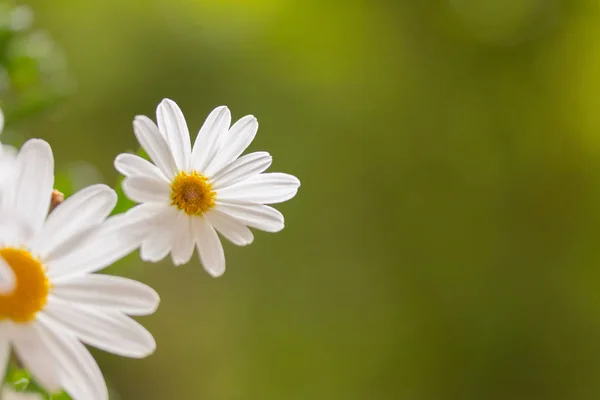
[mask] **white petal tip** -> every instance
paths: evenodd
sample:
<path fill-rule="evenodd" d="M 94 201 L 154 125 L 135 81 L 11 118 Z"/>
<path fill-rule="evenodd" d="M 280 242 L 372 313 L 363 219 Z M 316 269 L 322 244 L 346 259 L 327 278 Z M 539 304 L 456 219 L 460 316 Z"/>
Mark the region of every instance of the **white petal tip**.
<path fill-rule="evenodd" d="M 219 271 L 215 271 L 210 269 L 206 269 L 205 267 L 205 269 L 209 274 L 210 275 L 214 278 L 218 278 L 222 276 L 224 274 L 225 270 L 225 269 Z"/>
<path fill-rule="evenodd" d="M 112 201 L 116 204 L 118 200 L 118 196 L 115 190 L 107 185 L 105 184 L 97 184 L 93 186 L 97 186 L 98 190 L 98 194 L 102 193 L 102 192 L 106 193 L 106 195 L 110 196 Z"/>
<path fill-rule="evenodd" d="M 244 118 L 247 118 L 249 120 L 248 123 L 253 124 L 254 124 L 258 125 L 258 121 L 256 117 L 253 115 L 249 115 Z"/>
<path fill-rule="evenodd" d="M 154 289 L 150 288 L 152 292 L 152 297 L 153 297 L 152 301 L 148 303 L 148 308 L 144 310 L 144 315 L 150 315 L 156 312 L 160 304 L 161 300 L 159 295 Z"/>
<path fill-rule="evenodd" d="M 131 357 L 132 358 L 140 359 L 148 357 L 155 353 L 156 349 L 156 344 L 155 346 L 151 348 L 136 354 Z"/>
<path fill-rule="evenodd" d="M 113 162 L 114 167 L 120 172 L 120 167 L 119 167 L 123 161 L 122 161 L 124 156 L 125 157 L 127 153 L 121 153 L 116 156 Z"/>
<path fill-rule="evenodd" d="M 134 122 L 133 120 L 134 128 L 136 125 L 143 124 L 147 124 L 149 120 L 153 125 L 153 123 L 147 116 L 143 115 L 138 115 L 134 117 Z"/>
<path fill-rule="evenodd" d="M 282 231 L 285 227 L 285 225 L 282 221 L 281 225 L 274 226 L 273 228 L 268 231 L 268 232 L 272 233 L 276 233 Z"/>
<path fill-rule="evenodd" d="M 51 146 L 45 140 L 39 139 L 29 139 L 21 148 L 20 152 L 23 152 L 26 148 L 28 151 L 32 151 L 28 149 L 34 149 L 46 154 L 43 155 L 48 158 L 53 157 L 52 152 Z"/>
<path fill-rule="evenodd" d="M 49 143 L 42 139 L 32 138 L 34 139 L 30 139 L 24 144 L 34 145 L 46 148 L 50 148 L 50 147 Z"/>
<path fill-rule="evenodd" d="M 155 353 L 156 349 L 156 345 L 155 344 L 151 347 L 145 348 L 139 348 L 131 351 L 125 354 L 123 354 L 129 358 L 138 359 L 142 359 L 147 357 L 150 356 Z"/>
<path fill-rule="evenodd" d="M 144 262 L 155 263 L 157 263 L 163 260 L 166 257 L 159 258 L 153 257 L 149 257 L 140 255 L 140 259 Z"/>
<path fill-rule="evenodd" d="M 186 264 L 188 263 L 185 261 L 173 259 L 173 257 L 171 257 L 171 260 L 173 264 L 175 267 L 179 267 Z"/>

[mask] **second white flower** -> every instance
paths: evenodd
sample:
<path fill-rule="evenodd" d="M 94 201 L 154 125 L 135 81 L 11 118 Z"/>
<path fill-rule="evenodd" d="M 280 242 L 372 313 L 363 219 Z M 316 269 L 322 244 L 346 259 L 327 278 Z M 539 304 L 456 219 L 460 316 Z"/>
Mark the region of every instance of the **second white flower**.
<path fill-rule="evenodd" d="M 212 111 L 201 128 L 192 148 L 189 132 L 184 116 L 175 102 L 165 98 L 157 108 L 157 125 L 146 116 L 137 116 L 134 121 L 134 132 L 139 142 L 153 163 L 133 154 L 120 154 L 115 161 L 115 168 L 126 177 L 123 182 L 123 191 L 130 199 L 141 204 L 148 216 L 148 235 L 140 248 L 142 260 L 156 262 L 170 254 L 174 265 L 186 264 L 191 258 L 196 246 L 203 266 L 213 277 L 221 276 L 225 270 L 225 256 L 217 231 L 235 245 L 249 245 L 254 239 L 250 227 L 269 232 L 279 232 L 284 226 L 284 217 L 279 211 L 267 205 L 286 201 L 295 195 L 301 183 L 296 177 L 282 173 L 264 173 L 273 160 L 268 152 L 255 152 L 240 157 L 253 140 L 258 129 L 258 122 L 252 115 L 245 116 L 231 126 L 231 115 L 228 107 L 222 106 Z"/>

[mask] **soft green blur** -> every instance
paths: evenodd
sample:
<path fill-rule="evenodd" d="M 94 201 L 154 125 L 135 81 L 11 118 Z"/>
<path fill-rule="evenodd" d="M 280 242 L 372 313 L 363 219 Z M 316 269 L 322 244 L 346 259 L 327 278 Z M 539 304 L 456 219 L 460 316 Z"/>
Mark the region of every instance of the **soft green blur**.
<path fill-rule="evenodd" d="M 166 96 L 182 107 L 192 132 L 197 132 L 207 114 L 216 106 L 228 104 L 235 119 L 253 113 L 262 125 L 250 150 L 267 150 L 275 157 L 271 170 L 292 173 L 303 181 L 298 197 L 277 207 L 286 215 L 286 228 L 278 234 L 256 233 L 255 243 L 242 249 L 226 243 L 227 273 L 213 280 L 196 261 L 175 269 L 168 259 L 159 264 L 141 264 L 136 253 L 108 271 L 140 279 L 158 289 L 163 301 L 157 314 L 139 320 L 155 335 L 159 348 L 148 360 L 129 360 L 95 351 L 116 399 L 247 400 L 547 400 L 589 400 L 600 398 L 600 8 L 595 0 L 348 0 L 341 2 L 311 0 L 140 0 L 64 1 L 30 0 L 36 26 L 46 29 L 62 49 L 74 85 L 64 101 L 32 119 L 15 120 L 2 140 L 18 144 L 28 137 L 42 137 L 53 145 L 58 169 L 75 175 L 75 188 L 99 181 L 114 184 L 118 177 L 111 164 L 118 153 L 137 149 L 131 123 L 136 113 L 154 117 L 155 106 Z"/>

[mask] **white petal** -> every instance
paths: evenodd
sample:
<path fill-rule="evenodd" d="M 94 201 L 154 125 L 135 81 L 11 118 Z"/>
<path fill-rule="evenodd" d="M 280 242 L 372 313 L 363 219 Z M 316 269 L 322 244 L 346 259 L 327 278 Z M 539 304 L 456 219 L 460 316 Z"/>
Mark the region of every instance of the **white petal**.
<path fill-rule="evenodd" d="M 136 116 L 134 120 L 134 131 L 139 143 L 159 169 L 160 169 L 167 179 L 172 179 L 177 173 L 177 166 L 170 148 L 165 138 L 160 132 L 152 120 L 145 116 Z"/>
<path fill-rule="evenodd" d="M 8 364 L 9 357 L 11 352 L 9 338 L 5 326 L 0 324 L 0 377 L 4 377 L 6 373 Z"/>
<path fill-rule="evenodd" d="M 73 333 L 84 343 L 108 352 L 126 357 L 143 358 L 154 352 L 156 344 L 151 334 L 137 322 L 121 313 L 114 311 L 103 311 L 82 307 L 54 298 L 50 298 L 44 311 L 44 315 Z"/>
<path fill-rule="evenodd" d="M 7 208 L 0 209 L 0 246 L 9 247 L 17 247 L 24 246 L 34 233 L 32 228 L 28 224 L 27 218 L 16 214 L 9 207 Z"/>
<path fill-rule="evenodd" d="M 13 292 L 15 288 L 16 284 L 16 278 L 15 274 L 13 270 L 6 262 L 1 256 L 0 259 L 0 295 L 7 295 Z"/>
<path fill-rule="evenodd" d="M 14 206 L 16 213 L 25 217 L 35 233 L 40 229 L 47 215 L 50 204 L 54 181 L 54 163 L 52 151 L 47 142 L 37 139 L 31 139 L 24 144 L 17 156 L 17 167 L 19 172 L 19 178 L 15 181 Z"/>
<path fill-rule="evenodd" d="M 38 322 L 27 324 L 13 324 L 11 327 L 11 335 L 17 356 L 25 367 L 42 386 L 47 390 L 51 392 L 56 392 L 60 390 L 60 377 L 56 367 L 54 358 L 52 353 L 48 346 L 52 344 L 52 338 L 45 334 L 46 331 L 41 328 Z"/>
<path fill-rule="evenodd" d="M 145 239 L 140 248 L 140 257 L 143 261 L 155 263 L 161 261 L 168 255 L 171 250 L 172 236 L 172 232 L 169 231 L 155 230 Z"/>
<path fill-rule="evenodd" d="M 104 268 L 128 254 L 140 246 L 148 231 L 153 217 L 162 210 L 162 206 L 147 204 L 148 207 L 136 206 L 125 213 L 110 217 L 100 226 L 82 234 L 81 240 L 71 243 L 69 247 L 63 246 L 62 251 L 53 253 L 52 258 L 45 260 L 48 270 L 48 275 L 56 281 L 72 276 L 95 272 Z"/>
<path fill-rule="evenodd" d="M 172 150 L 177 166 L 179 170 L 188 170 L 190 166 L 191 147 L 189 131 L 183 114 L 177 104 L 173 101 L 169 99 L 164 99 L 158 106 L 156 111 L 159 130 L 164 134 Z"/>
<path fill-rule="evenodd" d="M 193 227 L 200 260 L 205 270 L 214 277 L 220 277 L 225 271 L 225 258 L 222 244 L 215 230 L 206 218 L 197 218 L 193 220 Z"/>
<path fill-rule="evenodd" d="M 216 190 L 232 185 L 259 174 L 266 170 L 272 164 L 272 158 L 268 152 L 255 152 L 243 156 L 229 164 L 216 174 L 213 180 L 213 188 Z"/>
<path fill-rule="evenodd" d="M 161 213 L 152 220 L 152 224 L 148 235 L 142 243 L 140 251 L 140 256 L 143 261 L 153 262 L 157 262 L 165 258 L 171 250 L 172 238 L 174 231 L 174 227 L 179 211 L 176 207 L 166 207 Z"/>
<path fill-rule="evenodd" d="M 49 215 L 40 232 L 36 236 L 30 246 L 31 250 L 43 259 L 50 252 L 68 240 L 80 234 L 91 227 L 95 226 L 104 221 L 111 213 L 117 202 L 117 196 L 114 190 L 104 184 L 96 184 L 81 190 L 69 197 Z"/>
<path fill-rule="evenodd" d="M 288 200 L 294 196 L 297 192 L 300 182 L 297 178 L 291 175 L 283 173 L 264 173 L 255 176 L 231 186 L 224 187 L 217 192 L 217 198 L 225 200 L 240 200 L 248 202 L 267 204 L 279 203 Z"/>
<path fill-rule="evenodd" d="M 156 179 L 154 180 L 169 182 L 166 177 L 159 168 L 147 160 L 134 154 L 122 153 L 115 158 L 114 165 L 117 170 L 122 174 L 128 177 L 150 177 Z"/>
<path fill-rule="evenodd" d="M 63 388 L 74 399 L 84 399 L 105 400 L 109 399 L 108 389 L 105 380 L 97 363 L 87 348 L 78 340 L 72 337 L 66 337 L 65 350 L 70 351 L 77 360 L 79 367 L 78 369 L 66 367 L 63 376 Z"/>
<path fill-rule="evenodd" d="M 156 291 L 150 287 L 137 281 L 117 276 L 94 274 L 90 274 L 69 279 L 53 284 L 53 296 L 81 306 L 118 311 L 130 315 L 148 315 L 154 313 L 159 304 L 160 299 Z"/>
<path fill-rule="evenodd" d="M 254 116 L 248 115 L 237 121 L 229 130 L 222 140 L 219 151 L 214 160 L 206 171 L 208 177 L 221 168 L 237 159 L 246 149 L 254 139 L 258 129 L 258 122 Z"/>
<path fill-rule="evenodd" d="M 220 233 L 232 243 L 239 246 L 243 246 L 251 244 L 254 238 L 252 231 L 245 225 L 223 213 L 216 209 L 214 209 L 204 215 L 213 226 Z"/>
<path fill-rule="evenodd" d="M 280 212 L 273 208 L 265 205 L 248 203 L 231 203 L 217 202 L 217 207 L 216 209 L 241 222 L 251 227 L 268 232 L 278 232 L 284 228 L 284 217 Z"/>
<path fill-rule="evenodd" d="M 65 329 L 42 312 L 38 315 L 39 325 L 47 339 L 47 343 L 55 361 L 55 368 L 60 372 L 61 384 L 64 389 L 73 398 L 77 400 L 81 399 L 98 400 L 108 400 L 108 390 L 105 381 L 99 368 L 96 362 L 84 345 L 78 340 L 73 333 Z"/>
<path fill-rule="evenodd" d="M 219 149 L 219 138 L 226 134 L 229 128 L 231 121 L 231 114 L 228 108 L 223 105 L 214 109 L 209 115 L 200 130 L 196 138 L 192 152 L 191 169 L 203 172 L 216 155 Z"/>
<path fill-rule="evenodd" d="M 189 262 L 193 254 L 194 248 L 194 235 L 192 229 L 192 220 L 202 218 L 200 217 L 190 217 L 183 211 L 179 211 L 175 223 L 173 230 L 171 257 L 175 267 Z"/>
<path fill-rule="evenodd" d="M 132 200 L 138 203 L 152 202 L 157 203 L 170 203 L 171 190 L 168 182 L 145 176 L 147 177 L 129 177 L 124 179 L 122 183 L 122 189 L 126 196 Z"/>

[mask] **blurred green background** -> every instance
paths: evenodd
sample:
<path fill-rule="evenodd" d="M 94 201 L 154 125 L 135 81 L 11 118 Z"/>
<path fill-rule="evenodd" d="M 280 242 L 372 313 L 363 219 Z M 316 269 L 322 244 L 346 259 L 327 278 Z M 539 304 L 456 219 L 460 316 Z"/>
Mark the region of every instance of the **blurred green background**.
<path fill-rule="evenodd" d="M 29 137 L 42 137 L 53 145 L 58 169 L 73 176 L 74 188 L 101 181 L 113 185 L 118 177 L 111 164 L 116 154 L 137 148 L 131 124 L 136 113 L 152 116 L 161 98 L 168 97 L 179 103 L 194 134 L 213 107 L 228 104 L 235 119 L 253 113 L 262 125 L 250 150 L 268 150 L 275 158 L 271 170 L 297 174 L 303 184 L 296 198 L 277 207 L 286 215 L 286 229 L 278 234 L 257 233 L 254 244 L 244 249 L 225 244 L 228 270 L 222 278 L 212 279 L 196 261 L 176 269 L 168 262 L 143 265 L 135 254 L 109 270 L 147 282 L 161 293 L 162 303 L 157 314 L 140 320 L 156 336 L 158 351 L 146 360 L 128 360 L 95 351 L 116 399 L 293 400 L 482 400 L 598 399 L 600 395 L 600 22 L 600 6 L 596 0 L 348 0 L 344 2 L 308 0 L 142 0 L 60 1 L 30 0 L 35 27 L 45 30 L 62 50 L 50 65 L 58 71 L 43 85 L 60 88 L 23 95 L 21 107 L 14 98 L 3 98 L 9 119 L 3 141 L 18 144 Z M 53 105 L 31 118 L 23 117 L 40 103 Z"/>

